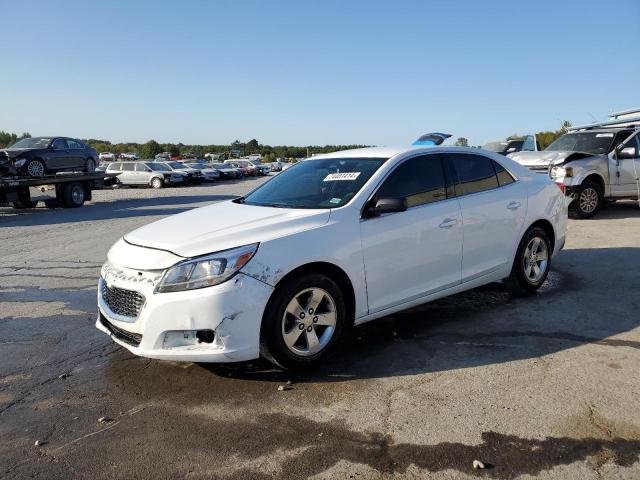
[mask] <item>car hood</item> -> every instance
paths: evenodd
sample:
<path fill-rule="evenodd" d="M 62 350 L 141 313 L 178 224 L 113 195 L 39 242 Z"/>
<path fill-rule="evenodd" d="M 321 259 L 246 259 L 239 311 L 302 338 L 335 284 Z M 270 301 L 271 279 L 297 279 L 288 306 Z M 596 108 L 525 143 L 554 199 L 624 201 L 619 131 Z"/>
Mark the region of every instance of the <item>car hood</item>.
<path fill-rule="evenodd" d="M 595 155 L 587 153 L 570 151 L 548 151 L 528 152 L 518 152 L 509 154 L 508 157 L 520 164 L 526 167 L 543 167 L 551 165 L 559 165 L 569 160 L 573 160 L 581 158 L 593 157 Z"/>
<path fill-rule="evenodd" d="M 2 151 L 6 153 L 10 159 L 16 158 L 22 154 L 28 152 L 35 152 L 43 149 L 36 149 L 30 148 L 28 149 L 3 149 Z"/>
<path fill-rule="evenodd" d="M 329 221 L 330 210 L 326 209 L 313 210 L 309 209 L 289 209 L 254 206 L 226 201 L 195 209 L 163 219 L 140 228 L 128 234 L 123 238 L 130 244 L 167 251 L 183 257 L 193 257 L 254 243 L 262 242 L 323 226 Z"/>

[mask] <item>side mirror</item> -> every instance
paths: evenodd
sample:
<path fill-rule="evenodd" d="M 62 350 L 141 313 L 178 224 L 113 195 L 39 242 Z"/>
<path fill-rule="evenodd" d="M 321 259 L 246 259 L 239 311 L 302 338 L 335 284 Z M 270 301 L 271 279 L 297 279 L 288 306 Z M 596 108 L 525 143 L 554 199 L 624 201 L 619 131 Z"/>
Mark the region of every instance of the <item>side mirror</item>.
<path fill-rule="evenodd" d="M 390 197 L 386 198 L 380 198 L 375 201 L 375 204 L 371 204 L 367 209 L 366 207 L 364 214 L 365 218 L 369 218 L 376 217 L 382 214 L 401 212 L 406 211 L 408 207 L 407 202 L 405 198 L 393 198 Z"/>
<path fill-rule="evenodd" d="M 629 159 L 634 158 L 637 156 L 636 147 L 627 147 L 620 150 L 617 155 L 617 158 L 622 159 Z"/>
<path fill-rule="evenodd" d="M 518 150 L 514 147 L 510 147 L 512 148 L 507 149 L 507 153 L 512 153 L 517 151 Z"/>

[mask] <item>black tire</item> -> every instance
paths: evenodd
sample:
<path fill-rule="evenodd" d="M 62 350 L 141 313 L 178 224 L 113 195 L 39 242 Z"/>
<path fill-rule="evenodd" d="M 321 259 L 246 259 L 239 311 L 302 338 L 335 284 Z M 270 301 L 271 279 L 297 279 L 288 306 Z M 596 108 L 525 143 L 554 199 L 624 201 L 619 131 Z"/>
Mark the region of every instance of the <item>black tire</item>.
<path fill-rule="evenodd" d="M 96 164 L 94 160 L 92 158 L 88 158 L 85 163 L 85 168 L 86 172 L 90 173 L 94 173 L 96 168 Z"/>
<path fill-rule="evenodd" d="M 505 279 L 505 283 L 512 292 L 519 295 L 527 295 L 535 293 L 542 285 L 546 279 L 551 266 L 551 257 L 552 253 L 550 240 L 545 230 L 538 227 L 531 227 L 525 234 L 521 240 L 517 250 L 509 277 Z M 538 239 L 544 243 L 544 250 L 546 253 L 546 262 L 542 268 L 542 262 L 537 263 L 538 267 L 541 271 L 541 275 L 532 277 L 531 273 L 535 273 L 534 268 L 529 269 L 532 258 L 527 251 L 534 239 Z"/>
<path fill-rule="evenodd" d="M 24 169 L 30 177 L 37 177 L 45 175 L 47 172 L 46 164 L 42 160 L 38 159 L 31 159 L 25 164 Z"/>
<path fill-rule="evenodd" d="M 150 186 L 154 189 L 158 189 L 162 188 L 164 184 L 162 179 L 159 178 L 159 177 L 155 177 L 151 179 Z"/>
<path fill-rule="evenodd" d="M 590 180 L 586 180 L 579 186 L 575 190 L 575 198 L 570 206 L 571 210 L 578 218 L 585 219 L 594 217 L 601 207 L 603 198 L 603 192 L 598 184 Z"/>
<path fill-rule="evenodd" d="M 300 275 L 287 280 L 278 287 L 267 305 L 262 321 L 260 340 L 260 351 L 262 356 L 269 361 L 285 369 L 303 369 L 317 363 L 331 353 L 339 342 L 348 323 L 346 305 L 344 295 L 336 282 L 326 275 L 313 273 Z M 320 338 L 320 344 L 328 326 L 313 325 L 322 314 L 315 315 L 307 311 L 301 316 L 302 320 L 289 314 L 285 318 L 285 312 L 290 302 L 301 293 L 313 289 L 317 291 L 323 290 L 333 301 L 335 308 L 335 323 L 332 334 L 327 337 L 326 344 L 316 353 L 298 354 L 293 351 L 294 347 L 288 347 L 284 338 L 288 323 L 292 324 L 289 333 L 293 332 L 300 326 L 300 345 L 307 344 L 307 329 L 311 327 L 316 338 Z M 318 312 L 322 308 L 329 313 L 334 311 L 326 308 L 330 303 L 325 296 L 318 306 Z M 303 328 L 299 325 L 310 324 Z"/>
<path fill-rule="evenodd" d="M 34 208 L 36 207 L 38 202 L 29 200 L 28 201 L 22 200 L 18 200 L 11 203 L 15 209 L 29 209 Z"/>
<path fill-rule="evenodd" d="M 67 184 L 64 188 L 62 196 L 62 201 L 63 207 L 68 208 L 76 208 L 81 207 L 84 203 L 86 197 L 86 193 L 83 185 L 79 182 L 72 182 Z"/>

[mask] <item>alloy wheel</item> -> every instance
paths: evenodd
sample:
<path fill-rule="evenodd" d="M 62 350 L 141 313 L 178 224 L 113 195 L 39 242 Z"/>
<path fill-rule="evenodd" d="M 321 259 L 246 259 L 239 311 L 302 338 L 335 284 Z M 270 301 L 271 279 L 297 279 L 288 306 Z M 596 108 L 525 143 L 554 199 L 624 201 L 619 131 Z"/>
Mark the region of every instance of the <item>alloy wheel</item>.
<path fill-rule="evenodd" d="M 592 187 L 586 187 L 580 194 L 579 201 L 579 205 L 581 210 L 586 213 L 592 213 L 596 208 L 598 204 L 598 192 Z"/>
<path fill-rule="evenodd" d="M 34 176 L 35 177 L 39 176 L 43 176 L 45 172 L 45 168 L 43 163 L 37 160 L 36 160 L 29 162 L 27 166 L 27 170 L 30 176 Z"/>
<path fill-rule="evenodd" d="M 329 343 L 334 333 L 336 327 L 337 317 L 335 301 L 329 293 L 321 288 L 314 287 L 305 289 L 293 296 L 286 308 L 281 322 L 282 326 L 282 334 L 285 344 L 290 351 L 299 356 L 312 356 L 323 350 Z"/>
<path fill-rule="evenodd" d="M 549 254 L 546 242 L 541 238 L 536 236 L 531 239 L 524 251 L 524 256 L 523 260 L 525 277 L 530 283 L 535 284 L 539 283 L 544 276 L 548 267 Z"/>

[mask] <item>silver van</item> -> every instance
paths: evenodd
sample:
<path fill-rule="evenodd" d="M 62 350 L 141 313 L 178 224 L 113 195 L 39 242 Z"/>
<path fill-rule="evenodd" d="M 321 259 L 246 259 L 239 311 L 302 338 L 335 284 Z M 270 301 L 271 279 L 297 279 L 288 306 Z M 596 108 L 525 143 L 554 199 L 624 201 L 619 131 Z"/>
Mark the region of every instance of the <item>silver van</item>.
<path fill-rule="evenodd" d="M 106 170 L 107 173 L 119 173 L 117 180 L 119 184 L 125 185 L 138 186 L 145 185 L 156 189 L 177 184 L 182 184 L 185 176 L 178 173 L 174 173 L 170 168 L 162 163 L 154 162 L 148 162 L 132 161 L 130 162 L 116 162 L 109 164 Z"/>

